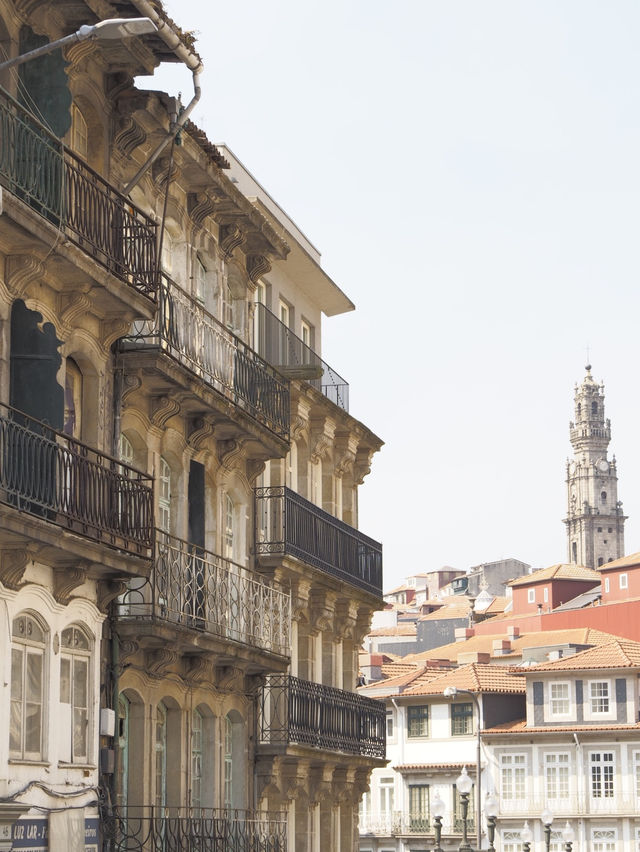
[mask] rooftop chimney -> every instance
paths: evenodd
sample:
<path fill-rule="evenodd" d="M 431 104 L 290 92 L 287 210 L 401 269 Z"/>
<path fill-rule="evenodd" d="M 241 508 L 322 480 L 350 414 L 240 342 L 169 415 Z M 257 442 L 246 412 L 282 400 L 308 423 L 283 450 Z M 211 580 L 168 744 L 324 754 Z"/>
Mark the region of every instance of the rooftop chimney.
<path fill-rule="evenodd" d="M 455 642 L 462 642 L 468 639 L 473 637 L 475 634 L 474 628 L 455 628 Z"/>

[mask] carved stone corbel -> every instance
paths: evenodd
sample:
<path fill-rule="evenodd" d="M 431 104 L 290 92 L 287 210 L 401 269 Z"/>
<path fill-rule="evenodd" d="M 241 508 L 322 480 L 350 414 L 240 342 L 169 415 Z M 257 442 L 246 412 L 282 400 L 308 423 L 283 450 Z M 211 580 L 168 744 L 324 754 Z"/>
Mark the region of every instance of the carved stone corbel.
<path fill-rule="evenodd" d="M 110 578 L 101 580 L 97 583 L 97 605 L 101 612 L 107 612 L 110 604 L 115 599 L 126 592 L 127 588 L 127 581 L 122 578 Z"/>
<path fill-rule="evenodd" d="M 309 599 L 309 623 L 312 629 L 320 631 L 327 631 L 333 629 L 333 623 L 335 616 L 336 594 L 328 590 L 320 589 L 312 589 Z"/>
<path fill-rule="evenodd" d="M 196 228 L 202 227 L 207 216 L 211 215 L 214 211 L 216 206 L 215 201 L 205 192 L 191 192 L 187 194 L 187 211 Z"/>
<path fill-rule="evenodd" d="M 132 152 L 146 141 L 147 135 L 143 128 L 138 124 L 132 116 L 128 115 L 119 117 L 117 129 L 114 139 L 115 146 L 127 157 L 131 156 Z"/>
<path fill-rule="evenodd" d="M 351 600 L 340 600 L 336 607 L 335 628 L 336 634 L 339 638 L 346 639 L 354 639 L 358 616 L 358 604 Z"/>
<path fill-rule="evenodd" d="M 246 266 L 247 272 L 252 283 L 256 286 L 261 276 L 268 274 L 272 267 L 270 261 L 266 256 L 259 254 L 250 254 L 246 256 Z"/>
<path fill-rule="evenodd" d="M 90 563 L 83 561 L 73 566 L 63 567 L 58 567 L 54 569 L 54 581 L 53 594 L 55 599 L 60 603 L 64 605 L 68 604 L 75 590 L 85 583 L 90 566 Z"/>
<path fill-rule="evenodd" d="M 12 590 L 17 590 L 25 584 L 24 575 L 27 567 L 34 559 L 37 555 L 40 549 L 40 545 L 28 545 L 24 546 L 3 549 L 0 560 L 0 580 L 5 587 Z"/>
<path fill-rule="evenodd" d="M 333 770 L 332 766 L 312 766 L 310 770 L 309 781 L 309 798 L 311 803 L 317 803 L 330 799 L 332 794 Z"/>
<path fill-rule="evenodd" d="M 262 459 L 247 459 L 246 466 L 246 476 L 250 485 L 253 485 L 257 479 L 266 468 L 266 461 Z"/>
<path fill-rule="evenodd" d="M 359 448 L 357 452 L 354 467 L 354 482 L 358 485 L 362 485 L 366 476 L 370 473 L 372 460 L 374 454 L 374 450 L 370 448 Z"/>
<path fill-rule="evenodd" d="M 258 801 L 265 798 L 276 799 L 281 805 L 283 798 L 283 785 L 281 777 L 282 760 L 280 756 L 267 756 L 259 758 L 256 767 L 256 788 Z"/>
<path fill-rule="evenodd" d="M 221 691 L 241 691 L 244 673 L 240 668 L 230 665 L 223 665 L 221 666 L 214 666 L 214 673 L 213 682 L 216 688 Z"/>
<path fill-rule="evenodd" d="M 163 678 L 176 663 L 179 656 L 178 651 L 171 648 L 163 647 L 149 650 L 145 653 L 145 668 L 148 675 L 155 678 Z"/>
<path fill-rule="evenodd" d="M 222 439 L 217 441 L 217 454 L 221 467 L 230 472 L 236 465 L 238 460 L 241 455 L 244 445 L 246 441 L 242 439 Z"/>
<path fill-rule="evenodd" d="M 205 418 L 201 417 L 191 419 L 188 425 L 187 443 L 195 450 L 199 450 L 205 447 L 209 440 L 213 438 L 215 429 L 214 424 Z"/>
<path fill-rule="evenodd" d="M 300 578 L 292 582 L 291 589 L 291 596 L 292 618 L 296 620 L 304 619 L 306 621 L 308 616 L 309 600 L 312 584 L 310 580 Z"/>
<path fill-rule="evenodd" d="M 32 255 L 7 255 L 5 262 L 5 273 L 4 282 L 10 294 L 16 299 L 22 298 L 31 283 L 38 281 L 44 277 L 45 269 L 44 264 L 37 258 Z"/>
<path fill-rule="evenodd" d="M 123 407 L 128 404 L 128 398 L 140 388 L 142 384 L 142 378 L 136 374 L 126 373 L 123 378 L 122 399 Z"/>
<path fill-rule="evenodd" d="M 163 428 L 169 420 L 180 412 L 180 403 L 174 398 L 164 395 L 163 396 L 150 398 L 150 420 L 157 428 Z"/>
<path fill-rule="evenodd" d="M 212 681 L 212 669 L 211 660 L 205 655 L 199 656 L 192 656 L 184 658 L 184 667 L 183 678 L 186 683 L 191 686 L 196 686 L 203 683 Z"/>
<path fill-rule="evenodd" d="M 79 66 L 83 61 L 96 52 L 98 48 L 96 39 L 87 39 L 83 41 L 75 43 L 63 49 L 63 53 L 65 60 L 69 63 L 70 67 L 65 70 L 69 73 L 79 72 Z"/>
<path fill-rule="evenodd" d="M 126 667 L 129 663 L 136 655 L 140 648 L 139 643 L 131 639 L 121 639 L 118 646 L 119 650 L 119 662 L 121 668 Z"/>
<path fill-rule="evenodd" d="M 107 349 L 118 339 L 125 336 L 129 331 L 131 327 L 131 323 L 127 320 L 120 317 L 100 321 L 100 340 L 103 346 Z"/>
<path fill-rule="evenodd" d="M 321 417 L 319 418 L 312 418 L 311 425 L 311 451 L 310 456 L 313 463 L 317 462 L 328 457 L 333 447 L 335 435 L 336 423 L 331 417 Z"/>
<path fill-rule="evenodd" d="M 230 260 L 235 250 L 245 242 L 246 237 L 242 230 L 234 223 L 221 224 L 219 231 L 219 250 L 222 256 L 226 260 Z"/>

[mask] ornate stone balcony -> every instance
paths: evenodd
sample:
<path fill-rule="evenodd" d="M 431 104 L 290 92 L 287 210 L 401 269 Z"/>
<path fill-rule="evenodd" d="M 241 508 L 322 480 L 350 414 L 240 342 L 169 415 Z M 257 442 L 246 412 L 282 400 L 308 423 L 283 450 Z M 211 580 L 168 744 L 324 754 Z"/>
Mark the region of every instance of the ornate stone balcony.
<path fill-rule="evenodd" d="M 208 634 L 285 657 L 290 655 L 290 594 L 274 586 L 241 566 L 162 531 L 156 529 L 152 572 L 149 578 L 131 581 L 125 594 L 118 600 L 117 609 L 119 620 L 132 622 L 158 622 Z"/>
<path fill-rule="evenodd" d="M 206 310 L 200 302 L 189 295 L 170 279 L 163 275 L 159 295 L 158 311 L 154 320 L 135 323 L 132 333 L 120 341 L 119 346 L 121 352 L 158 350 L 172 359 L 207 386 L 232 403 L 281 439 L 288 440 L 290 415 L 288 382 L 272 367 Z"/>
<path fill-rule="evenodd" d="M 0 185 L 57 228 L 75 245 L 128 286 L 152 300 L 156 298 L 156 224 L 130 201 L 79 158 L 29 112 L 4 91 L 0 91 Z"/>
<path fill-rule="evenodd" d="M 199 850 L 214 852 L 225 850 L 229 852 L 255 852 L 260 849 L 266 852 L 287 852 L 287 830 L 286 815 L 279 813 L 232 809 L 218 809 L 197 807 L 183 808 L 148 806 L 128 806 L 102 810 L 101 819 L 101 833 L 104 840 L 104 848 L 110 852 L 129 852 L 134 849 L 143 852 L 193 852 Z"/>
<path fill-rule="evenodd" d="M 384 759 L 386 746 L 385 731 L 386 710 L 383 703 L 355 693 L 304 680 L 288 675 L 269 675 L 263 688 L 260 711 L 260 743 L 264 746 L 286 746 L 294 744 L 321 750 Z"/>
<path fill-rule="evenodd" d="M 378 596 L 382 596 L 382 545 L 316 506 L 287 487 L 257 488 L 255 492 L 256 506 L 256 552 L 257 556 L 282 555 L 291 555 L 328 574 Z"/>
<path fill-rule="evenodd" d="M 146 558 L 151 556 L 153 498 L 151 477 L 67 435 L 8 406 L 0 405 L 0 503 L 100 543 Z"/>

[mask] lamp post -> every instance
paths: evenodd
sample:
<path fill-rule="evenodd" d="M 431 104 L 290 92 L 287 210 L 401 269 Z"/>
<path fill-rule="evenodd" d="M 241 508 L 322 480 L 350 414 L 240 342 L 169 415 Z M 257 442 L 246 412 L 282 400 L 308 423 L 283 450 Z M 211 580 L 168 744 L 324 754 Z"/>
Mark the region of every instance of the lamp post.
<path fill-rule="evenodd" d="M 564 842 L 566 852 L 572 852 L 572 846 L 575 838 L 574 831 L 569 822 L 567 820 L 565 827 L 562 832 L 562 838 Z"/>
<path fill-rule="evenodd" d="M 460 796 L 460 800 L 462 823 L 462 840 L 459 847 L 459 852 L 473 852 L 468 840 L 467 829 L 468 815 L 469 797 L 473 783 L 467 772 L 466 767 L 463 767 L 463 770 L 456 780 L 456 788 Z"/>
<path fill-rule="evenodd" d="M 542 812 L 540 817 L 544 827 L 544 836 L 546 852 L 549 852 L 550 848 L 551 834 L 551 827 L 554 818 L 553 814 L 547 806 Z"/>
<path fill-rule="evenodd" d="M 490 852 L 494 852 L 494 845 L 495 833 L 498 810 L 498 798 L 493 794 L 487 794 L 485 801 L 485 812 L 487 823 L 487 832 L 489 848 Z"/>
<path fill-rule="evenodd" d="M 431 813 L 433 814 L 434 822 L 434 827 L 435 843 L 434 852 L 443 852 L 440 845 L 441 841 L 442 825 L 442 819 L 445 813 L 446 807 L 444 802 L 437 792 L 431 804 Z"/>
<path fill-rule="evenodd" d="M 147 17 L 136 18 L 107 19 L 94 25 L 83 25 L 75 33 L 44 45 L 21 55 L 0 63 L 0 72 L 19 65 L 36 58 L 72 44 L 90 39 L 101 41 L 115 40 L 156 32 L 158 27 Z"/>
<path fill-rule="evenodd" d="M 523 852 L 529 852 L 530 848 L 533 838 L 533 834 L 528 824 L 528 821 L 525 821 L 524 826 L 520 833 L 520 837 L 523 845 Z"/>
<path fill-rule="evenodd" d="M 482 725 L 482 717 L 480 703 L 477 694 L 469 690 L 453 686 L 444 688 L 443 696 L 450 698 L 455 698 L 460 692 L 471 696 L 476 708 L 477 713 L 476 752 L 476 784 L 477 806 L 476 824 L 477 842 L 477 849 L 480 850 L 482 845 L 481 814 L 482 814 L 481 781 L 481 742 L 480 733 Z"/>

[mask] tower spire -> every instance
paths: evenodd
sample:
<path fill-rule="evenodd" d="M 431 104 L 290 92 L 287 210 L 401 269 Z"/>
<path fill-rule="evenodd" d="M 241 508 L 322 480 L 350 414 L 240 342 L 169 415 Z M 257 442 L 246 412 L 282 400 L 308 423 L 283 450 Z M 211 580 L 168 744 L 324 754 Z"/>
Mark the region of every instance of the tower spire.
<path fill-rule="evenodd" d="M 576 386 L 574 394 L 574 421 L 570 422 L 570 439 L 574 453 L 573 459 L 567 462 L 567 492 L 568 508 L 566 522 L 568 540 L 568 561 L 595 568 L 624 555 L 624 514 L 617 496 L 617 472 L 615 455 L 610 462 L 606 456 L 611 436 L 610 420 L 605 419 L 604 398 L 604 383 L 597 384 L 590 373 L 592 368 L 587 356 L 586 374 L 581 384 Z"/>

